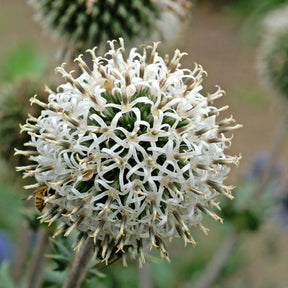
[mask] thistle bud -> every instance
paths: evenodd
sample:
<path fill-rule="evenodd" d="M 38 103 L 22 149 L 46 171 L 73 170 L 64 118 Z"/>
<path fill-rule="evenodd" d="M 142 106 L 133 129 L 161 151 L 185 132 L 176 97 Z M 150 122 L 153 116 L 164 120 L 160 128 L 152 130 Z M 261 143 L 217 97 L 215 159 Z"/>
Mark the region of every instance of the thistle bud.
<path fill-rule="evenodd" d="M 30 0 L 31 5 L 37 10 L 37 18 L 48 28 L 55 32 L 56 35 L 66 37 L 69 43 L 81 47 L 89 47 L 103 44 L 109 39 L 116 39 L 120 37 L 131 40 L 143 39 L 143 37 L 147 37 L 154 33 L 155 30 L 160 30 L 160 34 L 163 34 L 163 38 L 167 38 L 167 32 L 165 32 L 167 25 L 172 28 L 177 23 L 177 19 L 183 19 L 187 13 L 191 5 L 190 0 L 135 0 L 131 1 L 103 0 L 80 0 L 76 1 L 64 0 Z M 173 23 L 166 23 L 169 18 Z"/>
<path fill-rule="evenodd" d="M 283 4 L 281 8 L 270 12 L 264 21 L 263 34 L 262 41 L 259 52 L 259 71 L 262 78 L 268 85 L 271 91 L 275 92 L 288 102 L 288 99 L 288 26 L 288 6 Z"/>

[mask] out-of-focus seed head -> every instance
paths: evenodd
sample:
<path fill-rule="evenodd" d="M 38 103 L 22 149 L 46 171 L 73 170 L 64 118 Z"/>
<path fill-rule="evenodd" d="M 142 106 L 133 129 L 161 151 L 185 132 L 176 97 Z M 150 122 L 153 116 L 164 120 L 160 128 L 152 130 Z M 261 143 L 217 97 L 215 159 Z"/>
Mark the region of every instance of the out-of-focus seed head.
<path fill-rule="evenodd" d="M 174 237 L 181 237 L 185 243 L 196 244 L 189 228 L 198 226 L 206 232 L 206 228 L 202 224 L 202 215 L 206 214 L 218 221 L 223 221 L 210 207 L 220 208 L 214 198 L 222 194 L 232 200 L 231 187 L 223 184 L 232 164 L 238 165 L 240 157 L 226 155 L 224 149 L 231 144 L 231 138 L 227 138 L 224 134 L 240 127 L 232 117 L 218 120 L 218 116 L 227 106 L 219 108 L 212 106 L 212 102 L 225 94 L 218 86 L 216 91 L 206 97 L 201 94 L 203 77 L 206 73 L 200 65 L 196 64 L 193 70 L 181 68 L 180 60 L 186 54 L 176 50 L 171 60 L 167 55 L 164 59 L 157 54 L 157 42 L 150 46 L 144 46 L 141 54 L 135 47 L 129 52 L 125 50 L 123 39 L 120 38 L 120 48 L 115 40 L 110 42 L 110 50 L 102 57 L 95 56 L 95 49 L 89 51 L 93 60 L 93 67 L 91 71 L 80 56 L 76 59 L 82 71 L 81 75 L 76 79 L 62 67 L 56 68 L 68 82 L 57 88 L 56 92 L 49 91 L 49 100 L 47 104 L 34 97 L 30 101 L 44 108 L 39 118 L 29 117 L 21 129 L 32 137 L 26 145 L 31 148 L 24 151 L 16 150 L 16 154 L 26 155 L 33 163 L 29 166 L 17 167 L 18 171 L 24 171 L 24 177 L 35 176 L 36 183 L 25 188 L 40 190 L 48 187 L 44 200 L 47 205 L 41 218 L 43 222 L 51 223 L 60 218 L 62 222 L 55 235 L 62 233 L 67 236 L 75 229 L 80 230 L 79 243 L 88 237 L 94 238 L 96 257 L 109 262 L 111 257 L 118 253 L 124 257 L 130 250 L 143 264 L 145 247 L 157 247 L 164 258 L 169 259 L 164 241 Z"/>
<path fill-rule="evenodd" d="M 263 37 L 259 53 L 259 70 L 260 74 L 270 87 L 272 91 L 274 91 L 287 101 L 288 101 L 288 29 L 288 5 L 284 5 L 279 9 L 273 11 L 265 18 L 263 30 Z"/>
<path fill-rule="evenodd" d="M 37 93 L 42 88 L 37 81 L 26 79 L 27 80 L 15 81 L 10 84 L 1 87 L 0 96 L 0 150 L 1 156 L 7 163 L 12 165 L 13 167 L 23 165 L 23 166 L 30 162 L 27 158 L 20 155 L 17 157 L 13 157 L 14 147 L 21 148 L 25 142 L 29 140 L 30 136 L 26 134 L 20 134 L 19 123 L 25 122 L 28 113 L 35 115 L 40 115 L 41 109 L 37 106 L 31 107 L 29 100 L 31 96 Z"/>
<path fill-rule="evenodd" d="M 166 34 L 162 36 L 167 38 L 167 32 L 162 32 L 163 28 L 167 29 L 167 24 L 170 28 L 169 34 L 175 23 L 167 23 L 167 17 L 174 16 L 179 19 L 183 19 L 187 13 L 191 5 L 190 0 L 129 0 L 125 1 L 107 0 L 79 0 L 75 1 L 65 0 L 30 0 L 30 3 L 35 7 L 38 12 L 38 18 L 45 26 L 54 31 L 59 36 L 66 36 L 69 42 L 72 46 L 87 47 L 99 46 L 110 39 L 116 39 L 122 36 L 126 41 L 131 40 L 143 39 L 143 37 L 149 37 L 156 30 L 160 30 L 160 34 Z M 162 24 L 162 16 L 165 23 L 165 28 Z"/>

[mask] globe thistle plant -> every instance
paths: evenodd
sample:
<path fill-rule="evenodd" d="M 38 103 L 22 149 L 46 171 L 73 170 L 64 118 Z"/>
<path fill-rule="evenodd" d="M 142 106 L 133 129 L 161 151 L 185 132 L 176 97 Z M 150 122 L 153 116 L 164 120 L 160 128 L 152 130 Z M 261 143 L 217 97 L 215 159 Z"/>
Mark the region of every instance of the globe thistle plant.
<path fill-rule="evenodd" d="M 280 96 L 288 100 L 288 76 L 287 78 L 288 70 L 288 6 L 286 5 L 270 13 L 266 18 L 264 22 L 263 35 L 262 45 L 261 45 L 259 61 L 259 68 L 260 74 L 263 78 L 270 86 L 272 91 L 276 91 Z"/>
<path fill-rule="evenodd" d="M 165 240 L 180 237 L 187 243 L 196 244 L 190 230 L 191 227 L 198 226 L 207 232 L 201 221 L 204 213 L 219 221 L 223 221 L 210 207 L 220 208 L 214 199 L 221 194 L 233 200 L 231 191 L 234 187 L 223 184 L 223 180 L 228 175 L 230 163 L 237 165 L 240 157 L 226 155 L 224 151 L 232 140 L 224 135 L 242 125 L 231 125 L 234 121 L 233 117 L 217 120 L 218 115 L 229 107 L 215 108 L 211 103 L 224 95 L 224 91 L 218 87 L 216 92 L 205 97 L 201 94 L 203 77 L 206 73 L 201 66 L 196 64 L 193 70 L 181 68 L 180 59 L 186 54 L 176 50 L 171 60 L 167 55 L 164 59 L 157 54 L 157 43 L 147 47 L 143 46 L 143 54 L 133 48 L 129 53 L 125 49 L 123 39 L 120 38 L 120 47 L 116 48 L 116 40 L 109 42 L 110 49 L 103 58 L 95 55 L 95 49 L 89 51 L 93 60 L 93 68 L 89 68 L 80 56 L 76 59 L 82 71 L 81 75 L 76 79 L 61 66 L 57 70 L 66 79 L 66 83 L 59 86 L 55 93 L 47 88 L 49 94 L 48 103 L 42 102 L 35 97 L 31 98 L 31 103 L 37 104 L 44 109 L 38 119 L 30 116 L 21 131 L 31 135 L 31 140 L 25 144 L 29 149 L 24 151 L 16 150 L 16 154 L 26 155 L 34 163 L 24 167 L 17 167 L 17 171 L 24 171 L 24 177 L 34 176 L 37 183 L 24 187 L 28 189 L 45 190 L 43 197 L 47 210 L 41 215 L 41 221 L 50 224 L 58 219 L 62 222 L 54 236 L 63 233 L 66 237 L 74 230 L 80 231 L 78 239 L 80 244 L 88 237 L 93 237 L 95 246 L 95 257 L 107 261 L 116 254 L 125 256 L 129 252 L 139 259 L 140 264 L 144 262 L 144 247 L 158 247 L 162 255 L 168 259 L 168 253 L 165 247 Z"/>
<path fill-rule="evenodd" d="M 149 35 L 159 26 L 158 24 L 163 15 L 170 14 L 176 15 L 179 18 L 183 18 L 191 4 L 189 0 L 131 0 L 127 1 L 105 0 L 79 0 L 75 1 L 63 0 L 30 0 L 30 3 L 35 7 L 38 12 L 38 17 L 45 25 L 59 36 L 66 36 L 70 43 L 77 45 L 88 47 L 105 43 L 109 39 L 116 39 L 120 37 L 127 39 L 139 39 Z"/>

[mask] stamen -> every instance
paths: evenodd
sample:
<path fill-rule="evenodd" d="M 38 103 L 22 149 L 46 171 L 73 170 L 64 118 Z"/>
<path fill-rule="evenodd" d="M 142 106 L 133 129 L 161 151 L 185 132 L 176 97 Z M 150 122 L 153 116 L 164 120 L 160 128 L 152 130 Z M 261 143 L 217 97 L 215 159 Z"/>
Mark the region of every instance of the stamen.
<path fill-rule="evenodd" d="M 107 233 L 106 233 L 103 241 L 102 250 L 101 256 L 103 260 L 105 258 L 108 247 L 110 240 L 110 235 Z"/>
<path fill-rule="evenodd" d="M 116 242 L 117 241 L 121 238 L 119 237 L 125 236 L 125 228 L 127 220 L 127 216 L 124 214 L 123 213 L 120 226 L 120 230 L 116 238 Z"/>
<path fill-rule="evenodd" d="M 99 223 L 99 224 L 95 231 L 92 235 L 92 236 L 89 235 L 89 237 L 95 238 L 94 239 L 94 244 L 96 244 L 97 237 L 99 233 L 102 229 L 105 223 L 105 221 L 101 220 Z"/>
<path fill-rule="evenodd" d="M 232 190 L 236 187 L 232 186 L 228 186 L 215 182 L 217 181 L 210 180 L 206 180 L 206 182 L 207 184 L 218 192 L 224 195 L 228 198 L 232 200 L 235 198 L 231 195 L 231 190 Z"/>
<path fill-rule="evenodd" d="M 77 218 L 77 219 L 70 227 L 65 233 L 64 236 L 66 237 L 75 229 L 79 226 L 84 219 L 85 218 L 84 215 L 82 215 Z"/>
<path fill-rule="evenodd" d="M 153 42 L 153 47 L 150 55 L 149 64 L 152 64 L 154 61 L 155 56 L 158 45 L 162 42 L 159 41 L 157 42 Z"/>
<path fill-rule="evenodd" d="M 186 236 L 189 241 L 194 245 L 193 243 L 195 242 L 196 245 L 196 243 L 192 237 L 190 233 L 190 231 L 183 221 L 181 217 L 177 211 L 175 210 L 173 211 L 172 212 L 172 213 L 174 216 L 176 220 L 177 220 L 181 227 L 183 229 Z"/>
<path fill-rule="evenodd" d="M 69 227 L 69 225 L 65 223 L 61 223 L 57 228 L 55 233 L 53 234 L 52 238 L 54 238 L 61 234 L 65 233 Z"/>
<path fill-rule="evenodd" d="M 151 246 L 158 247 L 158 245 L 156 243 L 155 235 L 153 229 L 153 227 L 149 225 L 148 228 L 150 238 L 151 248 L 153 247 Z"/>
<path fill-rule="evenodd" d="M 228 118 L 226 118 L 218 122 L 216 122 L 216 126 L 217 124 L 220 128 L 220 126 L 225 126 L 231 124 L 229 123 L 234 123 L 236 122 L 232 115 Z"/>
<path fill-rule="evenodd" d="M 200 222 L 197 226 L 202 230 L 205 235 L 208 235 L 208 233 L 210 230 L 210 229 L 204 226 L 203 226 Z"/>
<path fill-rule="evenodd" d="M 14 148 L 15 154 L 14 152 L 14 156 L 19 155 L 23 155 L 28 157 L 31 156 L 38 156 L 39 154 L 39 152 L 37 151 L 28 151 L 27 149 L 27 151 L 16 149 L 18 148 Z"/>
<path fill-rule="evenodd" d="M 221 112 L 222 112 L 228 109 L 230 107 L 227 105 L 224 106 L 218 109 L 214 109 L 209 111 L 207 115 L 203 115 L 204 118 L 207 118 L 212 116 L 217 115 Z"/>
<path fill-rule="evenodd" d="M 212 94 L 208 94 L 207 99 L 207 101 L 213 103 L 213 101 L 222 97 L 226 94 L 225 91 L 220 88 L 221 87 L 217 85 L 217 87 L 216 85 L 217 90 L 216 92 Z"/>
<path fill-rule="evenodd" d="M 242 128 L 244 126 L 241 124 L 236 124 L 238 125 L 227 127 L 220 127 L 217 132 L 218 132 L 218 134 L 229 132 L 234 130 Z"/>
<path fill-rule="evenodd" d="M 206 207 L 202 205 L 199 203 L 198 202 L 195 206 L 200 210 L 207 215 L 211 217 L 216 221 L 219 221 L 222 225 L 223 223 L 223 219 L 220 217 L 214 212 L 210 210 Z"/>
<path fill-rule="evenodd" d="M 82 60 L 83 54 L 81 54 L 76 58 L 75 58 L 74 62 L 78 62 L 79 67 L 80 67 L 83 72 L 86 71 L 90 77 L 93 77 L 91 78 L 95 79 L 95 77 L 91 70 L 90 69 L 87 65 L 83 60 L 83 58 Z"/>
<path fill-rule="evenodd" d="M 123 38 L 120 37 L 119 40 L 121 46 L 120 51 L 122 55 L 124 62 L 127 63 L 127 59 L 126 52 L 124 45 L 124 41 Z"/>
<path fill-rule="evenodd" d="M 159 248 L 161 252 L 163 257 L 165 257 L 168 263 L 170 263 L 171 262 L 169 256 L 169 255 L 166 248 L 164 243 L 160 237 L 156 235 L 155 236 L 155 237 L 157 245 Z"/>
<path fill-rule="evenodd" d="M 92 258 L 95 262 L 99 257 L 99 255 L 100 257 L 99 252 L 101 248 L 102 241 L 98 239 L 97 239 L 96 243 L 94 240 L 94 252 Z"/>
<path fill-rule="evenodd" d="M 136 239 L 137 245 L 137 250 L 139 257 L 138 255 L 139 262 L 139 266 L 141 267 L 143 266 L 141 265 L 145 263 L 145 259 L 143 251 L 143 246 L 142 239 Z"/>

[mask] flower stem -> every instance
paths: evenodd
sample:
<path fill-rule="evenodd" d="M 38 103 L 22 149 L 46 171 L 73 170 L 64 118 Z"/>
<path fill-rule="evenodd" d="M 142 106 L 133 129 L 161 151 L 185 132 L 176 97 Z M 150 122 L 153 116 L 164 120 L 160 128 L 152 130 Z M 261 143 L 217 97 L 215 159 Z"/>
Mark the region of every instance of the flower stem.
<path fill-rule="evenodd" d="M 222 270 L 226 262 L 239 238 L 239 234 L 234 231 L 224 240 L 224 241 L 217 252 L 216 253 L 213 258 L 209 263 L 204 271 L 200 277 L 199 281 L 194 285 L 193 286 L 187 285 L 187 287 L 204 288 L 212 287 L 212 285 Z"/>
<path fill-rule="evenodd" d="M 17 239 L 18 239 L 16 249 L 16 255 L 14 261 L 12 274 L 13 282 L 15 286 L 18 286 L 24 273 L 25 266 L 29 250 L 30 238 L 31 240 L 32 233 L 31 229 L 27 226 L 27 221 L 22 217 Z"/>
<path fill-rule="evenodd" d="M 42 287 L 42 283 L 44 274 L 45 262 L 45 254 L 48 248 L 48 243 L 49 245 L 48 239 L 49 235 L 46 229 L 42 228 L 38 232 L 37 240 L 35 249 L 33 254 L 32 263 L 30 264 L 30 268 L 28 276 L 27 287 L 28 288 L 38 288 Z"/>
<path fill-rule="evenodd" d="M 79 252 L 74 259 L 72 266 L 69 272 L 65 282 L 63 286 L 63 288 L 79 288 L 81 284 L 84 279 L 86 272 L 87 272 L 90 261 L 93 255 L 93 239 L 89 237 L 88 237 L 82 245 Z"/>
<path fill-rule="evenodd" d="M 151 276 L 150 265 L 147 261 L 146 263 L 144 263 L 142 268 L 139 271 L 139 281 L 138 288 L 152 288 L 153 286 L 152 280 Z"/>
<path fill-rule="evenodd" d="M 269 161 L 265 169 L 260 177 L 259 181 L 254 193 L 254 198 L 257 198 L 265 189 L 270 179 L 274 169 L 277 163 L 285 145 L 287 139 L 288 127 L 288 115 L 287 113 L 284 117 L 283 121 L 281 121 L 280 126 L 275 136 L 274 141 L 271 148 Z"/>

